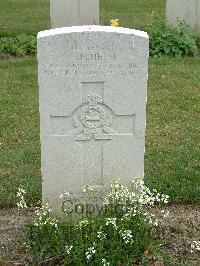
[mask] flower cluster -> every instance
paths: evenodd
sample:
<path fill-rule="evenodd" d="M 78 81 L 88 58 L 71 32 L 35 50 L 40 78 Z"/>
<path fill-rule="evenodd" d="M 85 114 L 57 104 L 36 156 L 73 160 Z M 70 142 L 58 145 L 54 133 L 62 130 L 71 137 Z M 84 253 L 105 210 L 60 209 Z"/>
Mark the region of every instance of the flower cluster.
<path fill-rule="evenodd" d="M 125 231 L 120 230 L 119 232 L 125 243 L 126 244 L 130 244 L 128 243 L 132 244 L 133 242 L 133 238 L 132 231 L 130 230 L 123 230 Z"/>
<path fill-rule="evenodd" d="M 200 241 L 193 241 L 193 243 L 191 245 L 191 253 L 193 253 L 195 251 L 200 253 Z"/>
<path fill-rule="evenodd" d="M 136 193 L 136 197 L 138 202 L 142 205 L 146 205 L 151 206 L 155 205 L 157 203 L 161 203 L 167 204 L 170 196 L 158 193 L 156 189 L 152 190 L 154 191 L 152 193 L 148 187 L 144 185 L 144 181 L 139 178 L 135 178 L 132 182 L 133 186 L 133 190 L 134 189 L 139 193 Z"/>
<path fill-rule="evenodd" d="M 102 231 L 98 231 L 97 234 L 97 238 L 99 238 L 101 240 L 106 239 L 107 234 Z"/>
<path fill-rule="evenodd" d="M 105 266 L 109 266 L 111 264 L 105 260 L 107 259 L 105 259 L 103 257 L 102 261 L 102 265 Z"/>
<path fill-rule="evenodd" d="M 151 207 L 158 203 L 159 205 L 168 203 L 169 197 L 168 195 L 160 194 L 154 189 L 152 193 L 149 188 L 144 185 L 144 181 L 139 178 L 135 178 L 132 183 L 133 189 L 129 190 L 128 188 L 123 186 L 118 180 L 113 181 L 111 185 L 111 190 L 105 198 L 104 201 L 104 205 L 108 205 L 112 204 L 117 206 L 121 206 L 120 210 L 122 211 L 123 215 L 122 219 L 129 220 L 133 217 L 137 215 L 143 216 L 144 220 L 151 225 L 158 225 L 158 219 L 155 219 L 155 215 L 150 212 Z M 165 218 L 169 213 L 162 210 L 160 214 Z"/>
<path fill-rule="evenodd" d="M 34 220 L 34 225 L 37 227 L 41 227 L 45 225 L 51 226 L 55 228 L 56 229 L 58 229 L 58 219 L 55 218 L 50 215 L 52 211 L 49 206 L 48 203 L 40 208 L 38 208 L 35 212 L 36 216 Z"/>
<path fill-rule="evenodd" d="M 83 189 L 83 193 L 86 193 L 93 192 L 93 188 L 88 185 L 84 185 Z"/>
<path fill-rule="evenodd" d="M 72 213 L 71 205 L 72 206 L 76 200 L 75 201 L 75 196 L 71 193 L 64 191 L 60 194 L 60 195 L 59 199 L 61 203 L 61 207 L 63 214 L 67 215 L 65 216 L 70 216 Z"/>
<path fill-rule="evenodd" d="M 87 226 L 88 224 L 89 226 L 89 222 L 88 219 L 83 219 L 85 220 L 80 221 L 78 225 L 79 230 L 80 229 Z"/>
<path fill-rule="evenodd" d="M 66 197 L 70 196 L 70 193 L 68 192 L 63 191 L 60 195 L 60 200 L 63 201 Z"/>
<path fill-rule="evenodd" d="M 129 192 L 127 188 L 123 187 L 124 186 L 119 183 L 119 180 L 116 180 L 111 183 L 111 192 L 105 197 L 104 202 L 105 205 L 112 203 L 114 204 L 117 203 L 124 205 L 129 196 Z"/>
<path fill-rule="evenodd" d="M 27 208 L 27 205 L 25 199 L 26 191 L 22 188 L 18 188 L 17 197 L 19 198 L 19 202 L 17 204 L 18 210 Z"/>
<path fill-rule="evenodd" d="M 146 215 L 146 217 L 144 217 L 144 221 L 148 223 L 150 225 L 158 226 L 159 222 L 159 221 L 156 217 L 155 219 L 155 214 L 149 213 L 145 213 Z"/>
<path fill-rule="evenodd" d="M 89 247 L 86 253 L 86 259 L 89 260 L 96 252 L 95 248 L 94 247 L 90 247 L 90 249 Z M 94 244 L 95 244 L 95 243 L 94 242 Z"/>
<path fill-rule="evenodd" d="M 106 223 L 107 227 L 108 225 L 112 225 L 114 229 L 117 229 L 117 223 L 116 225 L 117 218 L 105 218 Z"/>
<path fill-rule="evenodd" d="M 112 265 L 118 265 L 119 262 L 126 266 L 131 261 L 142 261 L 146 247 L 150 248 L 155 244 L 152 227 L 158 224 L 157 207 L 155 211 L 152 206 L 168 202 L 168 196 L 160 194 L 155 190 L 151 191 L 146 187 L 141 179 L 135 178 L 130 189 L 122 185 L 118 180 L 112 182 L 110 191 L 103 200 L 103 205 L 104 209 L 103 213 L 96 213 L 95 211 L 88 216 L 86 211 L 76 222 L 70 217 L 58 226 L 58 219 L 54 218 L 51 213 L 52 211 L 47 204 L 36 210 L 36 216 L 33 223 L 34 227 L 31 225 L 29 246 L 31 250 L 35 250 L 36 255 L 44 250 L 44 242 L 48 247 L 46 258 L 55 255 L 55 251 L 59 250 L 63 251 L 64 262 L 68 265 L 81 261 L 85 264 L 90 264 L 107 266 Z M 90 207 L 95 208 L 95 203 L 99 209 L 99 200 L 92 188 L 88 186 L 84 186 L 83 191 L 83 196 L 86 196 L 88 200 L 92 199 L 91 204 L 83 200 L 82 194 L 77 200 L 74 211 L 86 210 Z M 73 194 L 67 192 L 63 192 L 60 197 L 61 202 L 65 204 L 64 207 L 72 210 L 72 204 L 76 203 Z M 191 248 L 200 251 L 200 242 L 194 241 Z M 165 217 L 169 214 L 163 207 L 160 213 Z M 32 234 L 35 229 L 36 235 Z"/>
<path fill-rule="evenodd" d="M 73 247 L 72 245 L 70 246 L 65 246 L 66 253 L 69 255 Z"/>
<path fill-rule="evenodd" d="M 167 210 L 161 210 L 161 213 L 165 219 L 169 214 L 169 211 Z"/>
<path fill-rule="evenodd" d="M 123 216 L 122 220 L 129 220 L 133 217 L 137 215 L 137 211 L 138 212 L 136 207 L 127 207 L 126 210 L 125 214 Z"/>

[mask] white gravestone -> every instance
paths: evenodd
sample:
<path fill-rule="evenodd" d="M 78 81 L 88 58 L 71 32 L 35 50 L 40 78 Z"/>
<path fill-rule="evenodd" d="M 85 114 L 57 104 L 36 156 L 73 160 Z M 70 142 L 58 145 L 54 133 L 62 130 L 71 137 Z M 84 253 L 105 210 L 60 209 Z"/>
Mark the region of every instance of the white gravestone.
<path fill-rule="evenodd" d="M 41 146 L 41 161 L 43 184 L 43 201 L 51 204 L 54 210 L 58 209 L 58 197 L 63 190 L 78 194 L 85 184 L 92 186 L 94 190 L 101 193 L 110 187 L 110 182 L 116 178 L 122 180 L 123 184 L 130 185 L 132 178 L 137 176 L 144 177 L 145 124 L 147 92 L 148 58 L 149 49 L 148 35 L 144 32 L 124 28 L 97 26 L 80 26 L 45 31 L 38 33 L 38 49 L 40 106 Z"/>
<path fill-rule="evenodd" d="M 175 25 L 177 25 L 177 18 L 179 18 L 181 20 L 185 20 L 186 23 L 192 27 L 196 26 L 197 24 L 200 28 L 200 0 L 167 0 L 166 13 L 167 20 L 172 24 Z"/>
<path fill-rule="evenodd" d="M 52 28 L 56 28 L 69 26 L 86 25 L 98 25 L 99 23 L 99 0 L 50 0 L 50 10 L 51 22 Z"/>

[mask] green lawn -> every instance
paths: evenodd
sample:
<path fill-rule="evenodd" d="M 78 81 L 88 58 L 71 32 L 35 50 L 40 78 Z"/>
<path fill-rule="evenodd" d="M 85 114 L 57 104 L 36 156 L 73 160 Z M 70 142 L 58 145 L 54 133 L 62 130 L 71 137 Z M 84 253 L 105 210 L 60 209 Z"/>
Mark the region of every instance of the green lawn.
<path fill-rule="evenodd" d="M 24 33 L 34 35 L 39 31 L 50 28 L 50 22 L 49 0 L 0 0 L 0 36 L 8 35 L 10 36 L 14 36 L 18 34 Z"/>
<path fill-rule="evenodd" d="M 40 173 L 40 159 L 39 136 L 38 98 L 37 75 L 37 65 L 35 59 L 23 59 L 21 60 L 5 60 L 0 63 L 0 84 L 2 113 L 1 116 L 1 136 L 0 171 L 0 205 L 9 205 L 15 202 L 15 196 L 17 187 L 22 184 L 27 188 L 32 202 L 39 199 L 41 192 L 40 186 L 41 182 Z"/>
<path fill-rule="evenodd" d="M 164 18 L 165 14 L 165 0 L 100 0 L 100 10 L 101 8 L 100 23 L 103 25 L 110 25 L 110 20 L 114 18 L 119 18 L 122 23 L 123 27 L 135 28 L 136 29 L 145 30 L 146 27 L 150 22 L 152 18 L 151 17 L 152 12 L 155 11 L 160 15 L 160 17 Z"/>
<path fill-rule="evenodd" d="M 149 73 L 148 99 L 147 112 L 147 119 L 145 169 L 147 183 L 152 187 L 157 187 L 167 194 L 173 199 L 189 202 L 200 201 L 200 133 L 199 135 L 200 125 L 199 121 L 200 113 L 200 72 L 199 70 L 200 62 L 199 58 L 171 59 L 150 60 Z"/>
<path fill-rule="evenodd" d="M 199 161 L 200 155 L 199 121 L 200 111 L 198 105 L 200 101 L 200 58 L 171 59 L 164 58 L 160 59 L 150 59 L 149 72 L 146 141 L 145 170 L 146 181 L 151 187 L 155 187 L 168 194 L 174 201 L 179 200 L 183 202 L 200 202 L 200 170 Z M 18 186 L 23 185 L 28 191 L 29 202 L 34 204 L 41 198 L 40 154 L 37 72 L 37 63 L 35 58 L 0 60 L 0 77 L 1 107 L 0 142 L 0 206 L 10 206 L 16 203 L 15 197 Z M 49 0 L 0 0 L 0 35 L 15 35 L 21 33 L 35 34 L 40 30 L 49 28 Z M 165 11 L 165 0 L 101 0 L 101 24 L 108 24 L 111 18 L 120 18 L 124 26 L 140 29 L 144 29 L 149 22 L 152 11 L 157 11 L 163 18 Z"/>

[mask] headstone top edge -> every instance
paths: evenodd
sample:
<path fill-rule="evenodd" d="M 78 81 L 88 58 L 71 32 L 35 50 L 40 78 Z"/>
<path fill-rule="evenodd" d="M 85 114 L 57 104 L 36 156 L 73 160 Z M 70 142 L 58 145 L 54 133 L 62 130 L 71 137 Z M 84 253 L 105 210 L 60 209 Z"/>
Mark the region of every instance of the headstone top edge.
<path fill-rule="evenodd" d="M 148 39 L 149 37 L 147 33 L 143 31 L 132 29 L 120 27 L 106 26 L 86 25 L 88 26 L 79 26 L 65 27 L 47 30 L 39 32 L 37 36 L 38 39 L 45 37 L 49 37 L 51 36 L 64 34 L 68 33 L 89 32 L 97 32 L 114 33 L 118 33 L 130 35 L 134 35 L 140 37 L 142 37 Z"/>

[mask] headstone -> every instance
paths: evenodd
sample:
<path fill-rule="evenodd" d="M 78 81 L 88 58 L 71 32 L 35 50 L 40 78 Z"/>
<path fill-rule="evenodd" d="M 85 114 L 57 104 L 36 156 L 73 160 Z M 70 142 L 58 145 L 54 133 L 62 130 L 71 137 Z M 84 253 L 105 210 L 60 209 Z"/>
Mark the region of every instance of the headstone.
<path fill-rule="evenodd" d="M 99 23 L 99 0 L 50 0 L 50 10 L 51 22 L 52 28 L 56 28 L 63 27 L 81 25 L 98 25 Z"/>
<path fill-rule="evenodd" d="M 69 27 L 40 32 L 38 36 L 39 89 L 40 93 L 41 164 L 43 183 L 43 202 L 49 202 L 54 210 L 58 210 L 58 197 L 63 190 L 77 194 L 81 192 L 84 185 L 89 185 L 98 193 L 102 193 L 110 187 L 110 183 L 114 178 L 121 179 L 124 185 L 130 185 L 133 177 L 144 177 L 145 124 L 147 92 L 148 58 L 149 49 L 148 42 L 148 35 L 144 32 L 124 28 L 97 26 L 81 26 L 77 27 Z"/>
<path fill-rule="evenodd" d="M 177 18 L 179 18 L 181 20 L 185 20 L 186 23 L 192 27 L 196 26 L 197 24 L 200 28 L 200 0 L 167 0 L 166 13 L 167 20 L 168 20 L 170 24 L 177 25 Z"/>

